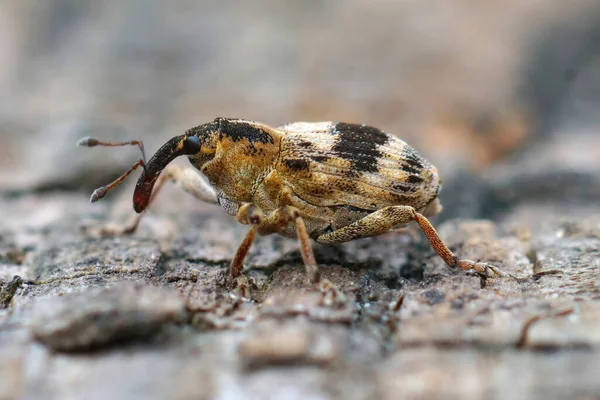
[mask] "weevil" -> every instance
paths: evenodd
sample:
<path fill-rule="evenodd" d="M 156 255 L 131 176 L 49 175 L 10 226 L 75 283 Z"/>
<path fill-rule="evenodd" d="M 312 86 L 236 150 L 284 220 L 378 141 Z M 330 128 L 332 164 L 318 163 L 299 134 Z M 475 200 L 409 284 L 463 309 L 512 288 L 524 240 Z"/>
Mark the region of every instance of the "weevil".
<path fill-rule="evenodd" d="M 137 228 L 141 215 L 149 206 L 164 183 L 170 180 L 202 201 L 218 204 L 239 222 L 251 226 L 229 265 L 229 274 L 233 278 L 241 276 L 244 260 L 256 235 L 278 234 L 299 240 L 301 255 L 309 278 L 313 283 L 323 284 L 311 245 L 311 239 L 322 244 L 332 244 L 381 235 L 416 221 L 431 245 L 449 267 L 475 271 L 484 278 L 510 276 L 490 264 L 458 258 L 444 243 L 427 218 L 441 211 L 439 197 L 441 182 L 437 169 L 405 142 L 372 126 L 340 122 L 292 123 L 277 127 L 243 119 L 217 118 L 211 122 L 192 128 L 166 142 L 146 163 L 142 141 L 106 142 L 91 138 L 83 138 L 78 144 L 90 147 L 136 145 L 140 147 L 143 156 L 131 168 L 111 184 L 96 189 L 91 196 L 92 203 L 99 200 L 141 165 L 143 171 L 137 182 L 133 196 L 133 208 L 138 215 L 133 223 L 122 229 L 120 233 L 131 233 Z M 168 165 L 174 158 L 186 155 L 194 168 Z"/>

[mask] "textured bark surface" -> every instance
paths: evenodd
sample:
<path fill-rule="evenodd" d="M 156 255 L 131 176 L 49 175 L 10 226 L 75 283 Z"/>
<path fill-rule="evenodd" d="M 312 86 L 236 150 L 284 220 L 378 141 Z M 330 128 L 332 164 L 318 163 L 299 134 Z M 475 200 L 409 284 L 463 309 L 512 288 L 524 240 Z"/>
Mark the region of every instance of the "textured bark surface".
<path fill-rule="evenodd" d="M 600 18 L 597 1 L 559 2 L 531 1 L 479 2 L 457 1 L 433 6 L 423 2 L 263 2 L 262 7 L 215 2 L 163 6 L 158 3 L 49 0 L 42 7 L 26 0 L 4 4 L 0 14 L 0 78 L 0 399 L 353 399 L 492 398 L 501 399 L 598 398 L 600 394 L 600 138 L 597 34 Z M 447 268 L 416 228 L 332 247 L 313 245 L 323 275 L 345 291 L 346 301 L 328 306 L 307 280 L 296 241 L 275 236 L 258 238 L 246 261 L 251 299 L 240 298 L 228 285 L 225 270 L 246 230 L 218 207 L 203 204 L 167 185 L 133 236 L 114 238 L 94 235 L 96 226 L 124 223 L 130 216 L 133 179 L 95 205 L 87 202 L 92 189 L 112 180 L 139 157 L 134 149 L 86 149 L 73 146 L 81 136 L 144 138 L 148 154 L 174 135 L 217 116 L 248 117 L 270 123 L 328 119 L 370 123 L 400 135 L 439 166 L 445 184 L 441 197 L 445 210 L 432 221 L 452 250 L 464 258 L 487 261 L 521 278 L 482 282 L 478 276 Z"/>
<path fill-rule="evenodd" d="M 225 286 L 225 267 L 245 229 L 214 209 L 172 192 L 164 197 L 181 199 L 175 214 L 169 214 L 170 203 L 151 211 L 138 234 L 122 238 L 95 238 L 77 231 L 90 211 L 83 195 L 77 194 L 3 200 L 3 210 L 19 209 L 27 215 L 44 212 L 42 203 L 64 202 L 66 212 L 41 229 L 33 227 L 3 232 L 2 277 L 6 282 L 16 273 L 26 281 L 0 315 L 0 370 L 2 398 L 110 398 L 301 398 L 383 398 L 464 397 L 535 398 L 594 395 L 600 392 L 597 376 L 600 369 L 600 282 L 599 277 L 600 217 L 543 221 L 544 227 L 532 232 L 518 225 L 509 227 L 482 220 L 451 220 L 440 225 L 441 234 L 461 256 L 488 260 L 519 277 L 555 268 L 563 272 L 522 281 L 493 280 L 482 289 L 479 277 L 448 269 L 420 238 L 416 246 L 406 234 L 391 234 L 331 248 L 315 246 L 324 276 L 344 289 L 348 301 L 335 306 L 322 306 L 322 298 L 307 282 L 295 241 L 269 237 L 258 240 L 249 259 L 252 302 L 235 296 Z"/>

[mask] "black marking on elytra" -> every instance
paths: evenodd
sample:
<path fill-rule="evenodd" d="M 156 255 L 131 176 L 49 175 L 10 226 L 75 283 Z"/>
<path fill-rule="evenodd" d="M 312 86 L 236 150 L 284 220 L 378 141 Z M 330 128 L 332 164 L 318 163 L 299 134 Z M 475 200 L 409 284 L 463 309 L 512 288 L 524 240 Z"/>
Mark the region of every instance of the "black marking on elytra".
<path fill-rule="evenodd" d="M 332 149 L 332 153 L 337 156 L 350 162 L 354 171 L 365 172 L 378 172 L 377 165 L 379 160 L 384 155 L 378 148 L 389 141 L 390 137 L 380 130 L 370 126 L 344 123 L 333 124 L 332 133 L 338 136 Z"/>
<path fill-rule="evenodd" d="M 401 170 L 410 174 L 419 175 L 421 174 L 422 169 L 417 169 L 411 166 L 406 164 L 402 164 L 400 167 Z"/>
<path fill-rule="evenodd" d="M 414 156 L 412 157 L 406 157 L 404 161 L 412 166 L 417 167 L 415 168 L 421 169 L 424 167 L 422 163 L 419 159 Z"/>
<path fill-rule="evenodd" d="M 296 171 L 304 170 L 308 170 L 309 165 L 307 161 L 302 159 L 286 159 L 282 162 L 290 169 Z"/>
<path fill-rule="evenodd" d="M 414 188 L 400 183 L 393 183 L 391 186 L 392 189 L 404 193 L 414 192 Z"/>
<path fill-rule="evenodd" d="M 361 171 L 359 171 L 353 168 L 349 168 L 343 171 L 343 176 L 347 177 L 348 178 L 353 179 L 355 180 L 360 178 L 361 176 Z"/>
<path fill-rule="evenodd" d="M 414 198 L 412 197 L 407 196 L 403 194 L 397 193 L 390 193 L 390 194 L 392 198 L 397 204 L 410 205 L 414 206 Z"/>
<path fill-rule="evenodd" d="M 312 147 L 313 143 L 309 141 L 302 141 L 298 143 L 297 146 L 305 148 L 309 148 Z"/>
<path fill-rule="evenodd" d="M 407 182 L 412 184 L 416 184 L 421 183 L 425 180 L 423 178 L 417 175 L 409 175 L 407 179 Z"/>
<path fill-rule="evenodd" d="M 330 157 L 323 155 L 311 155 L 310 157 L 313 161 L 318 162 L 325 162 L 330 159 L 328 158 Z"/>
<path fill-rule="evenodd" d="M 238 121 L 221 118 L 215 121 L 220 128 L 220 136 L 226 136 L 230 138 L 235 142 L 246 139 L 252 144 L 257 143 L 267 144 L 268 143 L 273 144 L 274 140 L 272 136 L 263 130 L 245 121 Z"/>

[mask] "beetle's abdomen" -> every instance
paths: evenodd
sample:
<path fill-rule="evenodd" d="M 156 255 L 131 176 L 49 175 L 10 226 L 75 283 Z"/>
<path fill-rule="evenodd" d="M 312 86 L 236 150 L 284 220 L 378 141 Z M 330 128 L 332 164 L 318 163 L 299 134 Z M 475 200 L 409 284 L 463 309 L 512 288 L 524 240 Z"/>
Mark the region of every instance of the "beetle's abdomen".
<path fill-rule="evenodd" d="M 375 210 L 392 205 L 408 205 L 420 210 L 437 197 L 440 186 L 437 170 L 404 141 L 370 126 L 344 123 L 296 123 L 280 127 L 287 132 L 282 141 L 280 157 L 277 168 L 279 172 L 297 195 L 309 203 L 320 206 L 333 206 L 344 205 L 366 210 Z"/>

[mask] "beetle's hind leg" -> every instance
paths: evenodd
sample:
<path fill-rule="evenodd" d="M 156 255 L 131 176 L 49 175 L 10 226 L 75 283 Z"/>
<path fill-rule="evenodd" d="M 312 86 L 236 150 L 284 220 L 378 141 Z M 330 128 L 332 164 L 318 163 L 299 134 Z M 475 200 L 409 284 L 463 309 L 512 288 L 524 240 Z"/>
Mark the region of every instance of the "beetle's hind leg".
<path fill-rule="evenodd" d="M 149 201 L 149 206 L 153 202 L 166 181 L 172 181 L 178 187 L 191 194 L 197 199 L 207 203 L 217 204 L 217 198 L 216 194 L 212 188 L 200 175 L 194 168 L 174 165 L 170 165 L 165 169 L 158 179 L 155 185 Z M 87 227 L 86 231 L 98 234 L 102 236 L 121 236 L 131 234 L 136 231 L 145 212 L 133 215 L 125 225 L 109 224 L 100 227 L 97 230 L 93 227 Z"/>
<path fill-rule="evenodd" d="M 416 221 L 423 231 L 429 242 L 436 252 L 440 255 L 447 265 L 453 268 L 457 267 L 464 270 L 473 270 L 485 278 L 505 277 L 509 277 L 510 275 L 491 265 L 485 263 L 459 259 L 443 242 L 434 228 L 425 216 L 418 213 L 413 207 L 407 206 L 391 206 L 379 210 L 345 227 L 318 237 L 317 242 L 325 244 L 339 243 L 361 238 L 381 235 L 388 232 L 396 225 Z"/>

